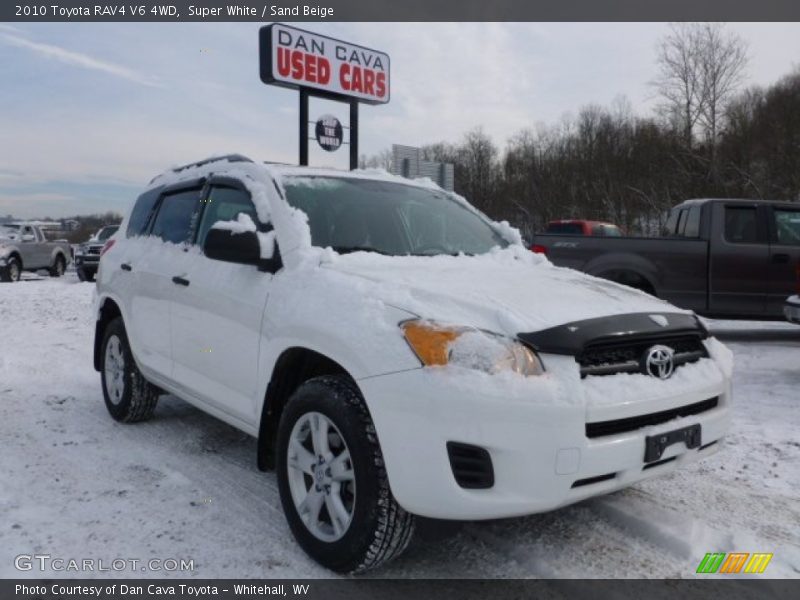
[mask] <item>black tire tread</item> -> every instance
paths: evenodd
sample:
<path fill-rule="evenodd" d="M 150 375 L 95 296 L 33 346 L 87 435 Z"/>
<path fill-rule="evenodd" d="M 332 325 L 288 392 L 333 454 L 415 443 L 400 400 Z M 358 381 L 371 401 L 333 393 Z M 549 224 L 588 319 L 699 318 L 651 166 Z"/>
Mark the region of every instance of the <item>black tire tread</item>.
<path fill-rule="evenodd" d="M 378 468 L 378 505 L 377 526 L 372 534 L 372 540 L 361 558 L 356 557 L 350 564 L 334 570 L 346 573 L 355 574 L 376 568 L 400 555 L 409 546 L 415 527 L 415 518 L 398 504 L 392 495 L 376 430 L 367 406 L 363 397 L 353 381 L 349 377 L 342 375 L 324 375 L 307 380 L 301 387 L 321 387 L 338 401 L 348 405 L 353 409 L 365 433 L 373 464 Z"/>
<path fill-rule="evenodd" d="M 128 385 L 131 391 L 130 400 L 126 411 L 122 414 L 111 414 L 117 421 L 125 423 L 132 423 L 149 420 L 153 415 L 161 392 L 161 390 L 146 380 L 137 367 L 131 351 L 123 321 L 121 317 L 116 317 L 107 325 L 103 334 L 103 341 L 102 356 L 105 356 L 105 347 L 108 336 L 115 332 L 120 338 L 125 355 L 127 368 Z M 100 378 L 104 377 L 102 369 Z"/>

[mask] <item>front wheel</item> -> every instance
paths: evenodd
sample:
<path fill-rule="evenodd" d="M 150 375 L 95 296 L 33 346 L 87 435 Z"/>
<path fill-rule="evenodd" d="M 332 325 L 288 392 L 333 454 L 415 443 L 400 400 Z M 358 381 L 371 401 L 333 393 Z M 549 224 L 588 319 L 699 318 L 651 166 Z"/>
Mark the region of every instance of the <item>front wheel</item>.
<path fill-rule="evenodd" d="M 282 414 L 278 431 L 277 472 L 282 505 L 291 529 L 300 546 L 321 565 L 338 572 L 351 573 L 376 567 L 402 553 L 410 541 L 414 528 L 414 518 L 398 505 L 391 493 L 376 432 L 364 400 L 355 384 L 348 378 L 341 376 L 321 376 L 303 383 L 292 396 Z"/>
<path fill-rule="evenodd" d="M 17 258 L 13 257 L 8 260 L 6 266 L 0 269 L 0 281 L 7 282 L 18 282 L 21 278 L 21 266 Z"/>
<path fill-rule="evenodd" d="M 101 376 L 104 399 L 108 411 L 115 420 L 129 423 L 150 419 L 155 409 L 160 391 L 146 380 L 137 367 L 129 345 L 122 318 L 118 317 L 109 323 L 105 330 L 101 350 Z"/>
<path fill-rule="evenodd" d="M 53 266 L 49 269 L 49 273 L 51 277 L 60 277 L 64 274 L 66 267 L 66 262 L 63 256 L 59 254 L 55 259 Z"/>

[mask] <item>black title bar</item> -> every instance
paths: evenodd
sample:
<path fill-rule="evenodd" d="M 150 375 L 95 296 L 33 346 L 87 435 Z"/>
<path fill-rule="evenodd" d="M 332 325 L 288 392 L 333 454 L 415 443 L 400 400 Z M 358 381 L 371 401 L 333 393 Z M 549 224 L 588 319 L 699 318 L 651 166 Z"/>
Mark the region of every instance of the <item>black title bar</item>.
<path fill-rule="evenodd" d="M 519 21 L 800 21 L 800 2 L 792 0 L 672 0 L 662 2 L 635 0 L 442 0 L 435 2 L 428 0 L 322 0 L 306 4 L 288 1 L 244 0 L 239 2 L 220 0 L 108 0 L 104 1 L 66 0 L 3 0 L 0 4 L 0 21 L 11 22 L 148 22 L 249 21 L 254 22 L 277 21 L 448 21 L 452 22 Z"/>

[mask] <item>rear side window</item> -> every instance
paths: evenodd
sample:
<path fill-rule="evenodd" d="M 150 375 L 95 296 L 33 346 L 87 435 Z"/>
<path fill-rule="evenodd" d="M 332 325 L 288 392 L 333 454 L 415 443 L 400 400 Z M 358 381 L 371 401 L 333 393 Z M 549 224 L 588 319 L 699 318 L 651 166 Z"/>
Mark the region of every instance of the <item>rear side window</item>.
<path fill-rule="evenodd" d="M 583 235 L 583 228 L 581 223 L 552 223 L 547 226 L 546 233 L 550 234 L 567 235 Z"/>
<path fill-rule="evenodd" d="M 725 237 L 726 241 L 736 243 L 755 243 L 758 241 L 757 212 L 755 207 L 733 207 L 729 206 L 725 208 Z"/>
<path fill-rule="evenodd" d="M 236 220 L 239 214 L 244 213 L 251 217 L 254 223 L 258 223 L 256 211 L 249 194 L 245 191 L 235 188 L 219 186 L 212 186 L 206 202 L 206 206 L 203 214 L 196 242 L 202 247 L 209 229 L 218 221 L 225 221 Z"/>
<path fill-rule="evenodd" d="M 777 242 L 781 244 L 794 245 L 800 246 L 800 211 L 790 210 L 782 210 L 776 209 L 774 212 L 777 238 Z"/>
<path fill-rule="evenodd" d="M 126 235 L 130 237 L 141 235 L 145 233 L 149 221 L 160 192 L 160 189 L 151 190 L 140 195 L 133 208 L 129 217 Z"/>
<path fill-rule="evenodd" d="M 189 240 L 194 228 L 196 215 L 199 203 L 200 189 L 191 189 L 163 196 L 153 223 L 151 234 L 160 238 L 164 241 L 178 244 Z"/>
<path fill-rule="evenodd" d="M 674 208 L 670 213 L 666 223 L 663 231 L 663 235 L 668 236 L 675 235 L 678 218 L 680 211 Z"/>

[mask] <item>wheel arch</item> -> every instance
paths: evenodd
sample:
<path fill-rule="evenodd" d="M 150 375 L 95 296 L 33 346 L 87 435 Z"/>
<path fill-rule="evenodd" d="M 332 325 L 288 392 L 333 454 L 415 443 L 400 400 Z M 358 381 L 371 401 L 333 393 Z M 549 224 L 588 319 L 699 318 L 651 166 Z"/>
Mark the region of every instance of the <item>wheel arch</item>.
<path fill-rule="evenodd" d="M 258 468 L 263 471 L 274 468 L 275 442 L 278 426 L 283 409 L 291 396 L 299 386 L 310 379 L 323 375 L 343 375 L 349 378 L 357 385 L 355 379 L 341 364 L 321 353 L 299 345 L 285 349 L 275 363 L 266 392 L 261 414 L 258 433 L 257 452 Z"/>
<path fill-rule="evenodd" d="M 657 290 L 653 282 L 648 276 L 637 270 L 627 267 L 622 268 L 614 268 L 608 269 L 596 274 L 596 276 L 642 291 L 658 298 Z"/>
<path fill-rule="evenodd" d="M 114 318 L 123 316 L 118 304 L 111 297 L 104 297 L 99 303 L 96 318 L 93 357 L 93 363 L 96 371 L 100 372 L 100 355 L 103 336 L 106 327 Z"/>

